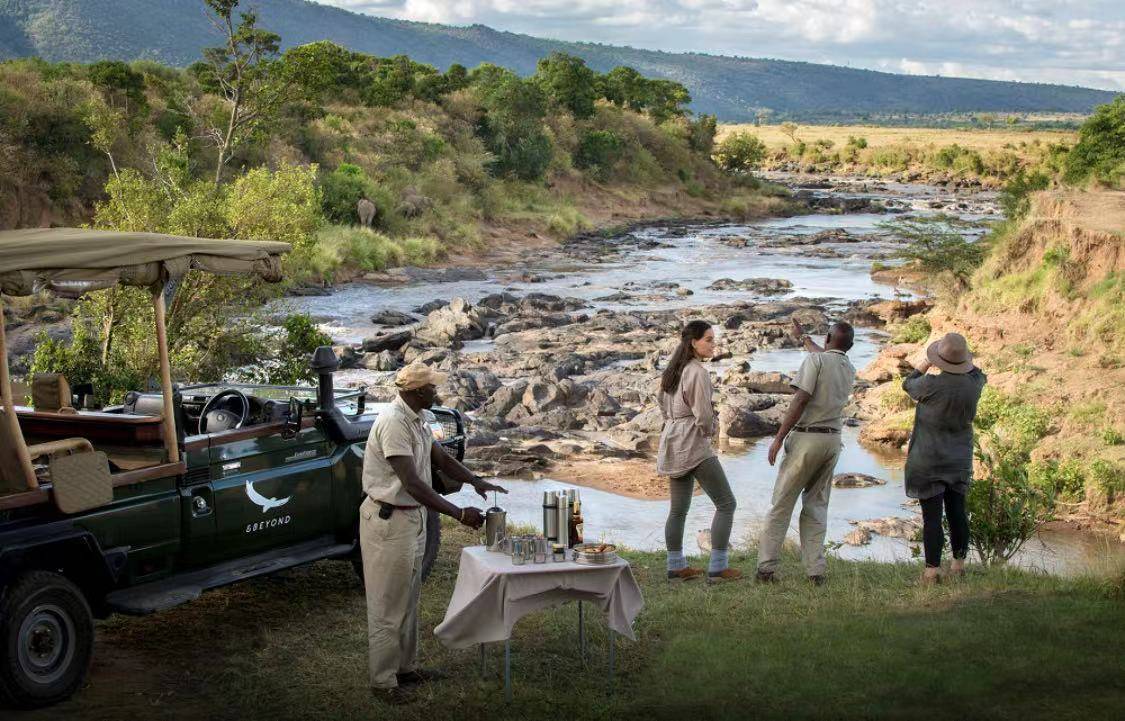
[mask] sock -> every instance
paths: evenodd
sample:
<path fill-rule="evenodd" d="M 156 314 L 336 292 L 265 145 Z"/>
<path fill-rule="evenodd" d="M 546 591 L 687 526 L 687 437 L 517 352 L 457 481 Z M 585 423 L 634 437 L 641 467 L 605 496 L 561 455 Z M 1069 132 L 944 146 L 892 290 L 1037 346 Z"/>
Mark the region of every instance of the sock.
<path fill-rule="evenodd" d="M 668 550 L 667 566 L 667 570 L 672 571 L 677 571 L 687 567 L 687 562 L 682 550 L 678 551 L 674 551 Z"/>
<path fill-rule="evenodd" d="M 708 573 L 718 573 L 728 568 L 729 564 L 728 558 L 729 554 L 729 549 L 711 549 Z"/>

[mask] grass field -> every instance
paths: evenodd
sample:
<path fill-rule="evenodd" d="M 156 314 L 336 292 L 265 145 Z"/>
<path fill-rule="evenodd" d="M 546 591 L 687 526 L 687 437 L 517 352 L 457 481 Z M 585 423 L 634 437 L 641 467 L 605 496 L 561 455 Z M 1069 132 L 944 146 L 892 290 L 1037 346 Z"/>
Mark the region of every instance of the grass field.
<path fill-rule="evenodd" d="M 868 142 L 868 147 L 907 144 L 944 146 L 954 143 L 979 152 L 1004 149 L 1008 145 L 1019 146 L 1020 142 L 1029 143 L 1038 140 L 1043 143 L 1074 143 L 1078 134 L 1073 131 L 1034 130 L 1025 131 L 1003 127 L 990 130 L 860 126 L 832 126 L 798 125 L 796 136 L 807 143 L 822 139 L 831 140 L 835 146 L 844 146 L 850 137 L 864 137 Z M 792 139 L 784 133 L 780 125 L 725 124 L 720 126 L 717 138 L 721 139 L 731 133 L 741 131 L 753 133 L 770 148 L 792 145 Z"/>
<path fill-rule="evenodd" d="M 1110 718 L 1121 712 L 1125 615 L 1122 578 L 1062 580 L 1003 570 L 974 570 L 965 581 L 928 589 L 915 586 L 917 566 L 830 561 L 830 584 L 820 589 L 808 583 L 790 556 L 781 585 L 767 587 L 745 582 L 713 587 L 700 583 L 669 586 L 660 554 L 628 553 L 647 604 L 637 623 L 638 643 L 618 642 L 616 694 L 607 693 L 605 625 L 597 613 L 588 614 L 589 656 L 584 666 L 578 652 L 575 604 L 526 617 L 516 628 L 513 643 L 514 703 L 504 707 L 500 680 L 502 645 L 491 646 L 484 679 L 477 651 L 446 651 L 431 636 L 450 598 L 460 546 L 472 540 L 467 533 L 447 526 L 442 555 L 423 593 L 423 663 L 446 671 L 451 677 L 424 689 L 411 707 L 389 708 L 372 701 L 366 689 L 365 607 L 359 583 L 348 564 L 327 562 L 209 593 L 194 603 L 144 619 L 116 618 L 99 624 L 97 656 L 89 685 L 69 703 L 28 714 L 5 713 L 5 719 L 446 719 L 612 719 L 751 718 L 766 719 L 969 718 L 1079 720 Z M 735 553 L 732 563 L 750 573 L 753 554 Z"/>

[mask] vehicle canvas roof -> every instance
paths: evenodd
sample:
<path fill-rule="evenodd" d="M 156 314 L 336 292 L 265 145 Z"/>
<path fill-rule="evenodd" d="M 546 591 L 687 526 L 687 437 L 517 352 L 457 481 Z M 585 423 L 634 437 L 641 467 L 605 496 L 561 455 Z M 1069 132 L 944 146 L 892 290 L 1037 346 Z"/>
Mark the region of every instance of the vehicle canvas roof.
<path fill-rule="evenodd" d="M 120 284 L 153 288 L 194 269 L 221 275 L 252 274 L 271 282 L 281 281 L 281 256 L 291 250 L 290 244 L 280 242 L 198 238 L 142 232 L 127 232 L 69 228 L 43 228 L 0 232 L 0 291 L 9 295 L 28 295 L 45 288 L 59 295 L 72 296 Z"/>

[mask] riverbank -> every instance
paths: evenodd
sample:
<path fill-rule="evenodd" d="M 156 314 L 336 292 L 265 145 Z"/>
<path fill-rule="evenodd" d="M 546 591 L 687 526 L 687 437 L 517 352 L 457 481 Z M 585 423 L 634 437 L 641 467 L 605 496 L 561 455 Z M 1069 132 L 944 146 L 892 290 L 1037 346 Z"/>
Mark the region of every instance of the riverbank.
<path fill-rule="evenodd" d="M 1125 193 L 1118 191 L 1053 191 L 1034 195 L 1028 217 L 997 232 L 984 266 L 973 276 L 969 290 L 939 295 L 935 308 L 915 319 L 915 342 L 886 347 L 877 361 L 860 375 L 874 385 L 859 402 L 870 422 L 861 440 L 898 449 L 909 439 L 913 412 L 897 384 L 906 361 L 937 336 L 952 330 L 969 337 L 977 362 L 989 375 L 989 387 L 982 405 L 1018 421 L 1018 427 L 1008 431 L 1033 435 L 1029 479 L 1059 495 L 1059 518 L 1078 527 L 1102 531 L 1125 540 L 1125 326 L 1121 277 L 1125 270 Z"/>
<path fill-rule="evenodd" d="M 1077 131 L 1031 129 L 1012 126 L 984 129 L 928 128 L 860 126 L 726 125 L 719 127 L 718 142 L 732 133 L 748 133 L 758 138 L 766 147 L 762 167 L 767 170 L 840 175 L 852 175 L 962 187 L 1000 188 L 1019 168 L 1029 171 L 1055 166 L 1077 138 Z"/>
<path fill-rule="evenodd" d="M 461 546 L 477 542 L 473 534 L 446 523 L 441 553 L 421 596 L 421 661 L 450 677 L 420 691 L 414 705 L 391 709 L 372 700 L 366 689 L 366 634 L 363 591 L 349 564 L 325 562 L 211 592 L 190 604 L 146 618 L 115 618 L 98 624 L 98 651 L 87 687 L 64 705 L 35 713 L 10 713 L 14 721 L 160 717 L 175 720 L 257 718 L 278 719 L 567 718 L 571 719 L 710 718 L 896 718 L 1039 720 L 1112 718 L 1120 709 L 1120 649 L 1125 643 L 1123 577 L 1060 579 L 1005 569 L 971 568 L 965 581 L 932 588 L 917 588 L 918 565 L 829 560 L 829 585 L 817 588 L 805 582 L 794 553 L 785 551 L 781 585 L 666 583 L 662 554 L 625 552 L 647 603 L 636 624 L 637 642 L 617 641 L 615 694 L 607 694 L 605 622 L 587 607 L 588 658 L 579 658 L 574 604 L 528 616 L 515 627 L 512 643 L 513 704 L 502 704 L 502 645 L 490 645 L 483 679 L 478 650 L 448 651 L 431 635 L 451 596 Z M 732 554 L 732 565 L 750 575 L 755 554 L 742 551 Z"/>

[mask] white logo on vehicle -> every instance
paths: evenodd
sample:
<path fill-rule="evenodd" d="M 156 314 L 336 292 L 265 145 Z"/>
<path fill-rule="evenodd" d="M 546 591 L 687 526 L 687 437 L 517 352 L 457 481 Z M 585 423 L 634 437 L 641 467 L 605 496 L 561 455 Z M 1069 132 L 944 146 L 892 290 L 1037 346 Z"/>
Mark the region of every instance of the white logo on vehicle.
<path fill-rule="evenodd" d="M 258 493 L 254 488 L 252 481 L 247 480 L 245 483 L 245 488 L 248 498 L 254 503 L 262 507 L 263 514 L 269 512 L 271 509 L 283 506 L 291 499 L 291 496 L 283 499 L 271 498 L 267 498 Z"/>

